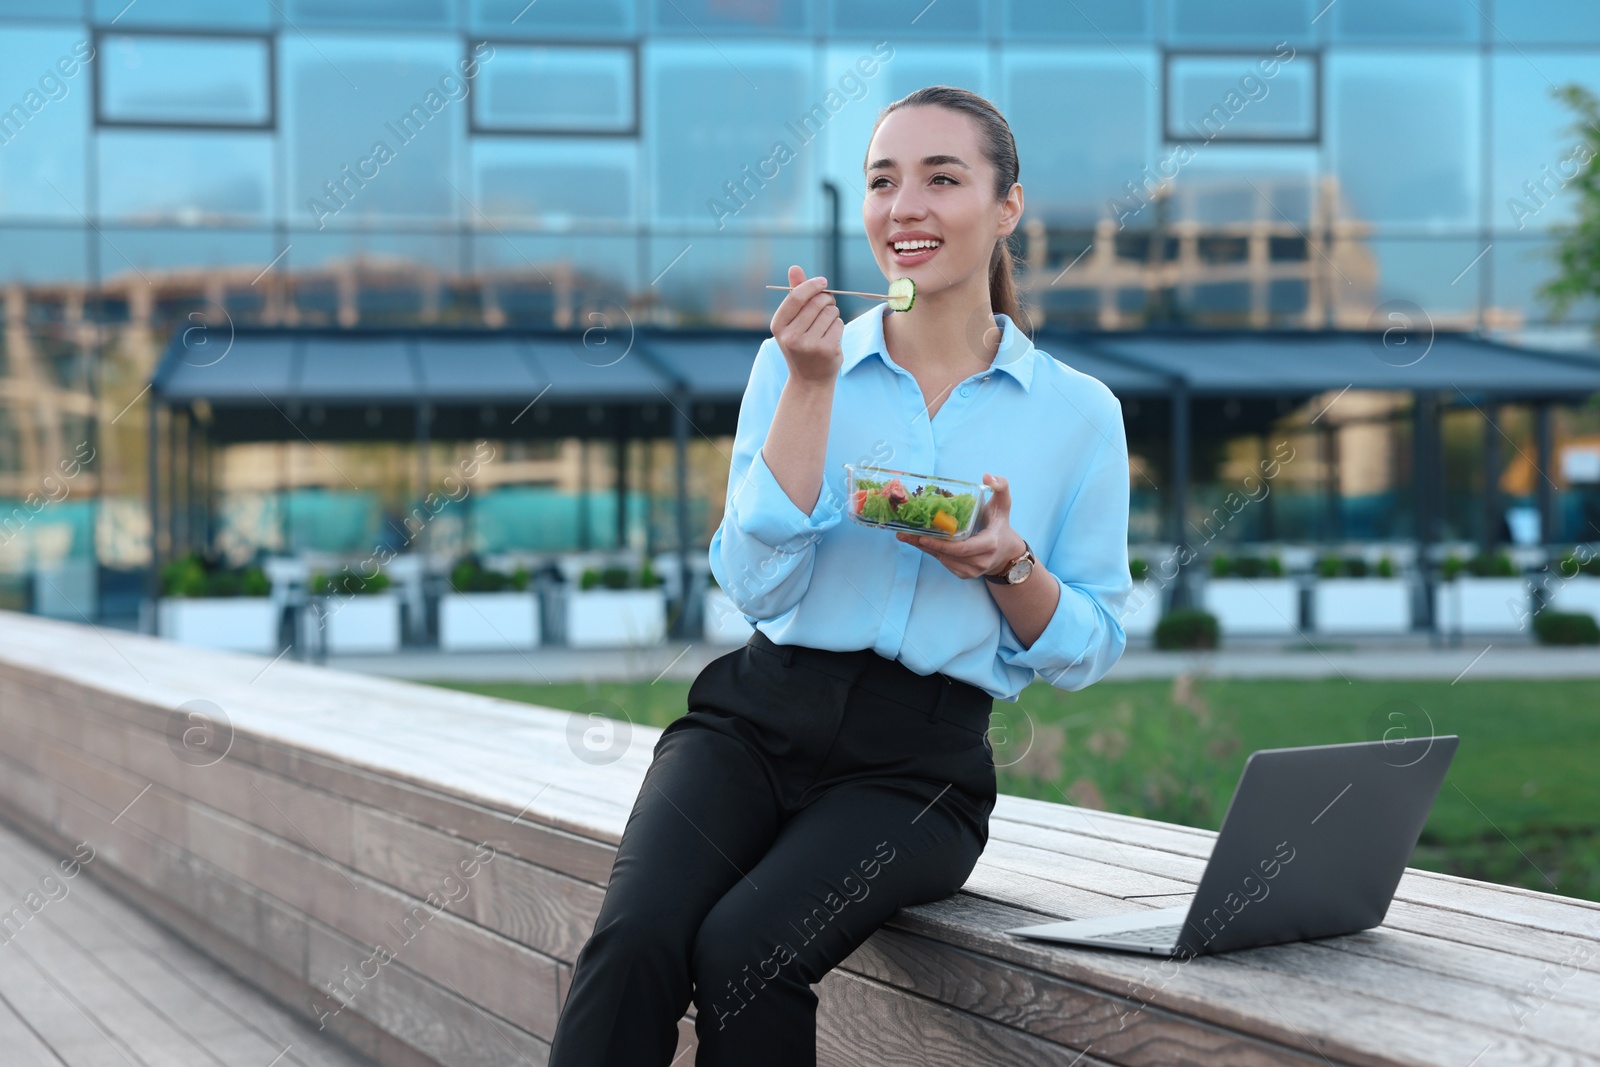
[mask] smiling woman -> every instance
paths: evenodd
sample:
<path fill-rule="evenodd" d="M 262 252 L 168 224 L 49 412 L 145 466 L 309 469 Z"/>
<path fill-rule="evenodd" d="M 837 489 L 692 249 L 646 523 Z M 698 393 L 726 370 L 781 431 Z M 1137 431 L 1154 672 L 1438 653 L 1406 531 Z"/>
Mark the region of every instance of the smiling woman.
<path fill-rule="evenodd" d="M 579 954 L 549 1054 L 549 1065 L 668 1065 L 676 1049 L 678 1018 L 694 1002 L 699 1064 L 815 1065 L 817 984 L 901 907 L 943 899 L 962 887 L 984 849 L 997 793 L 990 720 L 994 700 L 1014 701 L 1037 674 L 1061 689 L 1078 690 L 1102 678 L 1126 646 L 1120 610 L 1132 587 L 1127 557 L 1128 467 L 1120 405 L 1104 385 L 1037 350 L 1023 331 L 1007 243 L 1023 211 L 1016 147 L 1004 118 L 984 98 L 940 85 L 911 94 L 882 111 L 866 147 L 862 223 L 890 288 L 914 286 L 915 312 L 894 315 L 887 300 L 846 325 L 826 281 L 794 265 L 741 399 L 724 516 L 709 547 L 711 574 L 755 630 L 746 646 L 709 662 L 687 692 L 687 711 L 663 731 L 623 834 L 594 933 Z M 864 463 L 974 484 L 980 471 L 992 493 L 972 534 L 959 542 L 889 534 L 845 519 L 844 470 Z M 861 856 L 884 857 L 870 895 L 850 893 Z"/>

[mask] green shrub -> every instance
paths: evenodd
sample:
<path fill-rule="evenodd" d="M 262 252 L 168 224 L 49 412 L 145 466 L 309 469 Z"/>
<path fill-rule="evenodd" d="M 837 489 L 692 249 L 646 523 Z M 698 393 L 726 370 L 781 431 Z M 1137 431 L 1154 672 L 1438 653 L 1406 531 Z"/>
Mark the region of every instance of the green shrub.
<path fill-rule="evenodd" d="M 1213 558 L 1212 573 L 1214 577 L 1224 577 L 1235 576 L 1247 579 L 1267 577 L 1281 577 L 1283 572 L 1280 560 L 1275 556 L 1243 556 L 1231 559 L 1219 556 Z"/>
<path fill-rule="evenodd" d="M 1366 560 L 1362 557 L 1351 557 L 1343 561 L 1344 571 L 1347 576 L 1354 578 L 1366 577 L 1370 571 Z"/>
<path fill-rule="evenodd" d="M 1130 574 L 1134 582 L 1139 582 L 1145 580 L 1149 573 L 1149 567 L 1147 563 L 1143 558 L 1130 558 L 1129 564 Z"/>
<path fill-rule="evenodd" d="M 1558 574 L 1563 578 L 1571 578 L 1581 574 L 1600 577 L 1600 553 L 1588 552 L 1580 558 L 1575 551 L 1569 551 L 1562 559 L 1558 565 Z"/>
<path fill-rule="evenodd" d="M 1333 556 L 1323 556 L 1318 559 L 1316 566 L 1318 578 L 1329 579 L 1339 577 L 1343 568 L 1343 561 Z"/>
<path fill-rule="evenodd" d="M 1533 629 L 1537 639 L 1541 644 L 1562 645 L 1587 645 L 1600 644 L 1600 625 L 1594 616 L 1587 613 L 1553 611 L 1546 609 L 1535 615 Z"/>
<path fill-rule="evenodd" d="M 1477 577 L 1514 577 L 1517 571 L 1508 554 L 1500 552 L 1490 556 L 1476 555 L 1466 562 L 1467 569 Z"/>
<path fill-rule="evenodd" d="M 1219 630 L 1216 616 L 1199 609 L 1189 608 L 1178 608 L 1167 612 L 1158 622 L 1155 633 L 1155 646 L 1164 650 L 1187 649 L 1213 649 L 1219 646 Z"/>
<path fill-rule="evenodd" d="M 1464 560 L 1453 555 L 1445 559 L 1441 565 L 1441 577 L 1446 581 L 1453 581 L 1463 572 L 1479 577 L 1515 577 L 1518 572 L 1509 555 L 1503 551 L 1490 556 L 1478 554 Z"/>
<path fill-rule="evenodd" d="M 1391 578 L 1395 576 L 1395 570 L 1393 562 L 1387 555 L 1380 558 L 1376 566 L 1376 573 L 1379 578 Z"/>
<path fill-rule="evenodd" d="M 479 557 L 471 553 L 457 561 L 450 574 L 450 582 L 456 592 L 479 592 L 524 591 L 527 587 L 530 577 L 526 568 L 519 567 L 515 572 L 509 573 L 484 567 Z"/>
<path fill-rule="evenodd" d="M 170 597 L 203 598 L 209 597 L 266 596 L 270 594 L 270 583 L 262 569 L 256 566 L 229 568 L 203 558 L 198 553 L 193 552 L 164 564 L 161 573 L 162 595 Z"/>
<path fill-rule="evenodd" d="M 579 589 L 586 591 L 598 588 L 621 590 L 633 588 L 652 588 L 661 584 L 661 580 L 647 559 L 637 573 L 627 567 L 619 565 L 610 565 L 602 569 L 587 568 L 580 574 Z"/>
<path fill-rule="evenodd" d="M 319 572 L 313 574 L 308 583 L 308 589 L 314 595 L 351 595 L 376 594 L 389 588 L 392 583 L 388 575 L 379 570 L 369 578 L 346 569 L 338 574 L 330 576 Z"/>

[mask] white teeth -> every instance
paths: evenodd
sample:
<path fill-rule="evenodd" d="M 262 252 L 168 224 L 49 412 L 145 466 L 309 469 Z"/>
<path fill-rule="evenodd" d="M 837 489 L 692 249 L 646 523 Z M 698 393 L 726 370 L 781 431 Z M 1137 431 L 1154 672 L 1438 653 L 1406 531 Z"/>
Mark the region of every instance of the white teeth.
<path fill-rule="evenodd" d="M 904 252 L 918 250 L 924 248 L 935 248 L 941 245 L 943 241 L 928 239 L 894 242 L 893 246 L 896 251 Z"/>

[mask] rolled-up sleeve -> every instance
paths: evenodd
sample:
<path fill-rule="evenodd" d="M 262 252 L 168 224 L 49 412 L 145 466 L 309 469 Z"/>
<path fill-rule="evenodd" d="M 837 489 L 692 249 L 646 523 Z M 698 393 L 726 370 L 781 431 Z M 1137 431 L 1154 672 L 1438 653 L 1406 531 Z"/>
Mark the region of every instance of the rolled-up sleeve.
<path fill-rule="evenodd" d="M 711 572 L 727 595 L 746 616 L 755 619 L 771 619 L 791 609 L 807 591 L 813 567 L 816 546 L 826 531 L 839 524 L 844 516 L 844 500 L 824 476 L 817 501 L 808 515 L 790 499 L 761 454 L 787 375 L 787 364 L 770 337 L 759 348 L 741 404 L 729 474 L 729 485 L 722 521 L 713 535 L 709 551 Z"/>
<path fill-rule="evenodd" d="M 1052 686 L 1070 691 L 1081 689 L 1102 678 L 1123 654 L 1127 638 L 1120 619 L 1132 586 L 1127 550 L 1129 499 L 1129 466 L 1120 405 L 1112 397 L 1109 406 L 1097 405 L 1097 431 L 1101 439 L 1046 554 L 1036 553 L 1046 569 L 1061 585 L 1057 607 L 1041 634 L 1025 649 L 1003 614 L 998 654 L 1004 663 L 1032 669 Z"/>

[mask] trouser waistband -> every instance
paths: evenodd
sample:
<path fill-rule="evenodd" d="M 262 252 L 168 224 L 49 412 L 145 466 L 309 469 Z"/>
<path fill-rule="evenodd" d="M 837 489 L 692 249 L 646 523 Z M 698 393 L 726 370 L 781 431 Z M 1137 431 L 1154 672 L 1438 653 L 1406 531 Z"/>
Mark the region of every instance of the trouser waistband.
<path fill-rule="evenodd" d="M 855 685 L 883 699 L 895 701 L 926 712 L 930 721 L 942 720 L 979 732 L 988 731 L 994 698 L 981 688 L 939 672 L 926 675 L 919 674 L 899 661 L 886 658 L 869 649 L 844 652 L 774 642 L 759 630 L 755 630 L 746 645 L 779 656 L 786 667 L 794 663 L 840 677 L 852 679 Z"/>

